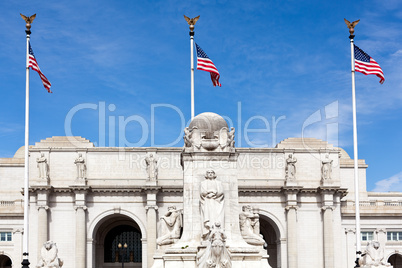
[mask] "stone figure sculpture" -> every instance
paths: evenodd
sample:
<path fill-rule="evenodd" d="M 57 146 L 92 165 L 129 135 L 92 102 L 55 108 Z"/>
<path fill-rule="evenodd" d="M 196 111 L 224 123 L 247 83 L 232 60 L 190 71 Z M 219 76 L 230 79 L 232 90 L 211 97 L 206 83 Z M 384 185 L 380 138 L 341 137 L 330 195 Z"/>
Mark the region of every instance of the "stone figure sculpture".
<path fill-rule="evenodd" d="M 366 268 L 388 268 L 392 267 L 391 264 L 387 263 L 384 259 L 384 251 L 382 247 L 380 247 L 380 243 L 377 241 L 372 241 L 368 242 L 367 247 L 365 251 L 362 255 L 362 258 L 359 259 L 359 263 L 361 267 Z"/>
<path fill-rule="evenodd" d="M 296 168 L 295 164 L 297 161 L 297 159 L 291 154 L 289 154 L 287 159 L 286 160 L 286 165 L 285 169 L 286 177 L 287 180 L 292 180 L 296 179 L 295 174 L 296 176 Z"/>
<path fill-rule="evenodd" d="M 332 179 L 331 178 L 332 170 L 332 162 L 334 161 L 329 159 L 329 155 L 327 154 L 325 159 L 322 162 L 322 179 L 323 181 Z"/>
<path fill-rule="evenodd" d="M 155 181 L 157 178 L 158 174 L 157 161 L 153 155 L 154 154 L 150 154 L 149 157 L 146 157 L 145 160 L 147 167 L 148 179 L 151 181 Z"/>
<path fill-rule="evenodd" d="M 265 241 L 264 240 L 260 235 L 260 228 L 259 215 L 256 213 L 254 213 L 252 207 L 249 205 L 247 205 L 242 207 L 242 211 L 239 215 L 240 225 L 241 234 L 242 234 L 244 240 L 248 243 L 254 245 L 264 245 Z"/>
<path fill-rule="evenodd" d="M 44 152 L 43 154 L 42 152 L 40 157 L 36 159 L 37 163 L 37 166 L 39 170 L 39 178 L 44 179 L 48 179 L 49 175 L 48 174 L 48 166 L 46 157 L 44 156 Z"/>
<path fill-rule="evenodd" d="M 61 268 L 63 265 L 63 260 L 59 258 L 58 257 L 58 250 L 55 242 L 52 241 L 48 241 L 43 244 L 43 246 L 41 250 L 41 257 L 39 263 L 35 266 L 38 268 L 44 267 L 45 268 Z"/>
<path fill-rule="evenodd" d="M 168 211 L 165 215 L 160 218 L 158 229 L 158 235 L 157 244 L 161 246 L 162 245 L 166 245 L 171 244 L 180 239 L 180 236 L 182 224 L 182 210 L 177 210 L 175 206 L 168 207 Z"/>
<path fill-rule="evenodd" d="M 206 172 L 205 181 L 201 182 L 200 197 L 200 203 L 203 228 L 203 232 L 202 236 L 204 239 L 208 239 L 208 235 L 210 235 L 211 229 L 215 223 L 219 223 L 224 228 L 224 195 L 222 183 L 216 179 L 217 175 L 216 177 L 214 170 L 209 170 Z"/>
<path fill-rule="evenodd" d="M 220 223 L 215 223 L 211 229 L 211 233 L 208 240 L 208 244 L 205 250 L 197 255 L 197 267 L 202 268 L 231 268 L 232 266 L 231 262 L 230 255 L 227 248 L 225 243 L 226 241 L 226 236 L 223 229 L 221 228 Z"/>
<path fill-rule="evenodd" d="M 77 178 L 80 179 L 84 179 L 85 177 L 86 166 L 85 163 L 85 159 L 83 158 L 81 153 L 79 153 L 78 158 L 75 159 L 74 163 L 76 164 L 77 170 Z"/>

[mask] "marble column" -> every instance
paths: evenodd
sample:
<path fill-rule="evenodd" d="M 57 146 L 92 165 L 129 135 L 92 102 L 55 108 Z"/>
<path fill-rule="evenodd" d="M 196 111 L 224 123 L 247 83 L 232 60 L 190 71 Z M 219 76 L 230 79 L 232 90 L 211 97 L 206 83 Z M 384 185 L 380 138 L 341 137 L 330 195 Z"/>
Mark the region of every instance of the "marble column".
<path fill-rule="evenodd" d="M 334 268 L 334 229 L 333 222 L 334 198 L 335 190 L 330 187 L 321 186 L 322 203 L 323 223 L 323 234 L 324 256 L 324 268 Z"/>
<path fill-rule="evenodd" d="M 297 195 L 300 190 L 300 188 L 296 186 L 292 187 L 287 187 L 283 190 L 285 190 L 286 202 L 287 206 L 284 208 L 287 212 L 287 246 L 288 268 L 298 268 L 298 251 L 297 244 L 298 246 L 297 235 L 297 210 L 298 208 Z"/>
<path fill-rule="evenodd" d="M 157 247 L 156 243 L 157 235 L 157 218 L 156 211 L 158 210 L 158 206 L 156 204 L 156 199 L 158 191 L 158 187 L 149 186 L 144 188 L 145 193 L 146 191 L 147 202 L 147 206 L 145 207 L 147 216 L 147 267 L 152 267 L 154 260 L 153 258 Z"/>
<path fill-rule="evenodd" d="M 353 268 L 355 265 L 356 256 L 355 239 L 355 234 L 356 230 L 353 228 L 347 228 L 345 229 L 346 239 L 346 248 L 345 246 L 347 259 L 347 264 L 346 268 Z"/>
<path fill-rule="evenodd" d="M 288 206 L 287 208 L 286 206 L 287 214 L 287 245 L 288 253 L 287 251 L 288 259 L 288 268 L 297 268 L 298 266 L 298 260 L 297 239 L 297 207 L 295 206 Z"/>
<path fill-rule="evenodd" d="M 76 224 L 75 243 L 75 268 L 86 268 L 86 209 L 87 211 L 86 203 L 86 199 L 87 187 L 80 188 L 82 187 L 77 187 L 74 192 L 75 192 L 75 205 L 74 207 L 76 211 L 76 216 L 75 220 Z"/>
<path fill-rule="evenodd" d="M 49 211 L 48 203 L 50 188 L 45 186 L 36 189 L 36 203 L 38 211 L 37 217 L 38 221 L 37 236 L 37 255 L 39 260 L 41 256 L 41 249 L 43 245 L 47 240 L 48 242 L 48 209 Z"/>
<path fill-rule="evenodd" d="M 37 232 L 38 238 L 38 243 L 37 247 L 38 251 L 38 256 L 40 256 L 40 250 L 45 242 L 48 241 L 48 215 L 47 211 L 49 210 L 48 206 L 39 206 L 38 209 L 38 228 Z"/>
<path fill-rule="evenodd" d="M 322 208 L 323 212 L 323 216 L 324 244 L 324 267 L 327 268 L 333 268 L 334 266 L 334 241 L 333 220 L 333 207 L 331 206 L 326 206 Z"/>

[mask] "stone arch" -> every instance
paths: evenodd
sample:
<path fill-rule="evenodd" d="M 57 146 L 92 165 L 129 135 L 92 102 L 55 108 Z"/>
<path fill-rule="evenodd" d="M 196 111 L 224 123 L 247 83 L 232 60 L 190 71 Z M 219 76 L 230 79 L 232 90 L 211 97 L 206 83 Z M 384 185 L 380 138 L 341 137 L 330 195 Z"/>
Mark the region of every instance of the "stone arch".
<path fill-rule="evenodd" d="M 118 209 L 120 210 L 112 210 L 104 211 L 104 212 L 100 214 L 93 220 L 89 226 L 88 235 L 88 240 L 93 244 L 89 247 L 92 253 L 92 266 L 100 268 L 104 266 L 105 261 L 109 261 L 111 260 L 106 260 L 108 256 L 105 252 L 105 247 L 109 247 L 110 239 L 106 240 L 107 236 L 111 232 L 116 234 L 116 229 L 121 229 L 122 232 L 129 232 L 128 237 L 135 236 L 135 245 L 129 245 L 129 247 L 134 246 L 137 250 L 139 246 L 141 256 L 139 261 L 144 265 L 146 262 L 144 259 L 144 252 L 146 252 L 146 243 L 144 247 L 144 241 L 146 241 L 146 230 L 144 225 L 138 217 L 129 211 Z M 108 267 L 118 267 L 122 266 L 118 262 L 122 261 L 120 257 L 116 257 L 115 262 L 112 266 L 108 265 Z M 128 251 L 124 261 L 133 261 L 130 257 L 135 250 L 131 251 Z M 134 261 L 138 263 L 138 258 Z M 136 232 L 139 235 L 135 235 Z M 115 251 L 113 254 L 117 254 Z"/>
<path fill-rule="evenodd" d="M 388 258 L 387 262 L 388 262 L 389 264 L 390 262 L 393 267 L 394 268 L 402 268 L 402 255 L 398 253 L 393 253 L 395 254 L 391 254 Z"/>
<path fill-rule="evenodd" d="M 281 223 L 277 217 L 271 213 L 264 210 L 259 210 L 260 220 L 260 232 L 263 236 L 266 243 L 267 250 L 269 255 L 269 263 L 272 268 L 281 267 L 281 248 L 282 246 L 280 242 L 284 240 L 283 236 L 285 235 L 284 229 Z"/>
<path fill-rule="evenodd" d="M 11 268 L 13 265 L 13 263 L 11 259 L 8 255 L 4 254 L 0 254 L 0 268 Z"/>

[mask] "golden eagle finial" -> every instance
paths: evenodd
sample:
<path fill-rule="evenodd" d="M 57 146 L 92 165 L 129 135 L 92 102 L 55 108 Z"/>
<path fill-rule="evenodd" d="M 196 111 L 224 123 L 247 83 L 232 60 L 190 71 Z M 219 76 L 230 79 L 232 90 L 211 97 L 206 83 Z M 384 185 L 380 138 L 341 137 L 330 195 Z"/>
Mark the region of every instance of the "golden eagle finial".
<path fill-rule="evenodd" d="M 194 30 L 194 26 L 200 17 L 200 15 L 194 18 L 190 18 L 184 15 L 184 17 L 187 22 L 190 26 L 191 27 L 189 27 L 192 32 Z"/>
<path fill-rule="evenodd" d="M 31 24 L 35 18 L 36 16 L 36 14 L 32 15 L 33 16 L 28 17 L 20 13 L 21 17 L 23 18 L 26 23 L 26 27 L 28 31 L 30 31 L 31 25 Z"/>
<path fill-rule="evenodd" d="M 351 22 L 345 19 L 344 20 L 346 24 L 349 29 L 349 31 L 350 35 L 354 35 L 354 28 L 358 23 L 361 20 L 359 19 L 357 20 L 351 23 Z"/>

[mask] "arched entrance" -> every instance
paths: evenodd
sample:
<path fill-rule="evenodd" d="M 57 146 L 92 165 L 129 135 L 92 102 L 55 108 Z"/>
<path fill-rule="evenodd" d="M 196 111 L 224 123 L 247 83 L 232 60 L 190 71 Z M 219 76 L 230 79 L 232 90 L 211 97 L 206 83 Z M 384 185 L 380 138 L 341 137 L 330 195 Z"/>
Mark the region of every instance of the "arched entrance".
<path fill-rule="evenodd" d="M 4 255 L 0 255 L 0 268 L 11 268 L 12 266 L 12 262 L 10 258 L 8 256 Z"/>
<path fill-rule="evenodd" d="M 263 235 L 264 240 L 266 241 L 266 245 L 264 245 L 264 249 L 266 246 L 267 252 L 268 250 L 269 259 L 268 261 L 271 267 L 274 268 L 280 267 L 280 236 L 279 231 L 275 223 L 269 218 L 265 216 L 260 214 L 260 234 Z"/>
<path fill-rule="evenodd" d="M 97 229 L 95 236 L 95 267 L 99 268 L 114 267 L 122 267 L 122 263 L 124 260 L 124 267 L 142 267 L 142 237 L 140 229 L 137 223 L 127 216 L 119 214 L 121 215 L 111 215 L 102 220 Z"/>
<path fill-rule="evenodd" d="M 395 254 L 391 255 L 388 259 L 388 263 L 390 263 L 393 267 L 394 268 L 402 268 L 402 255 L 398 254 Z"/>

